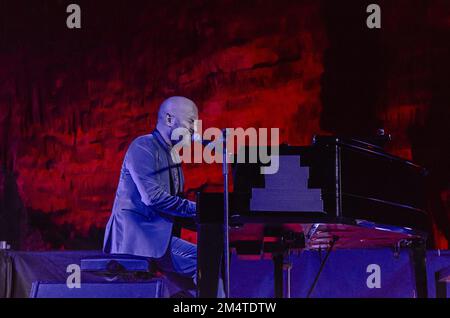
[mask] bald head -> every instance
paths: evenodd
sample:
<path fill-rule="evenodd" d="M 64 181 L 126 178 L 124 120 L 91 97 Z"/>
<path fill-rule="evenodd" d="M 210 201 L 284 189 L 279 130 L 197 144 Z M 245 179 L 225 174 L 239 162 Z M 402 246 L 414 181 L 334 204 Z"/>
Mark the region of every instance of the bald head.
<path fill-rule="evenodd" d="M 165 120 L 167 114 L 175 115 L 178 113 L 194 113 L 198 115 L 198 111 L 196 106 L 194 102 L 187 98 L 180 96 L 174 96 L 164 100 L 160 106 L 158 113 L 158 122 Z"/>
<path fill-rule="evenodd" d="M 192 135 L 194 128 L 194 121 L 198 119 L 198 111 L 197 107 L 193 101 L 185 97 L 179 96 L 173 96 L 163 101 L 159 108 L 157 126 L 158 131 L 162 134 L 164 139 L 169 142 L 173 130 L 177 128 L 185 128 L 189 130 Z"/>

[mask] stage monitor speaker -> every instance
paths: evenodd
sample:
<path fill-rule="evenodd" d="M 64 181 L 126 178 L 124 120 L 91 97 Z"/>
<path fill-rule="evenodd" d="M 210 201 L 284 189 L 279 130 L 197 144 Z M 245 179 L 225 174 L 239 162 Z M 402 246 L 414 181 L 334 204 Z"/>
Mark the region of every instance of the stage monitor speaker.
<path fill-rule="evenodd" d="M 153 279 L 149 282 L 133 283 L 81 283 L 81 288 L 70 288 L 64 283 L 33 282 L 30 294 L 30 298 L 162 298 L 167 297 L 167 291 L 161 279 Z"/>

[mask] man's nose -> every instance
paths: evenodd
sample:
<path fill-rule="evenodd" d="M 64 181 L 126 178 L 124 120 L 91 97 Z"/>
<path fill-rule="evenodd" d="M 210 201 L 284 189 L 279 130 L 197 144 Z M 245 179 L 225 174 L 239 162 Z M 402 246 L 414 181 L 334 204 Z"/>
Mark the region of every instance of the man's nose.
<path fill-rule="evenodd" d="M 189 127 L 188 128 L 190 133 L 193 134 L 195 131 L 195 125 L 193 124 L 189 124 Z"/>

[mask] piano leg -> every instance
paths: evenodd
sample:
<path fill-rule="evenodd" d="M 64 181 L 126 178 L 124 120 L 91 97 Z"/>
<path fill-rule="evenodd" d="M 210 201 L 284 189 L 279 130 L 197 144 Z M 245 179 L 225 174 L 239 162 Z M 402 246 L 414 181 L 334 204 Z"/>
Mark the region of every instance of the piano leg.
<path fill-rule="evenodd" d="M 447 283 L 445 282 L 441 282 L 439 272 L 436 272 L 435 275 L 436 296 L 436 298 L 441 298 L 446 299 L 447 297 Z"/>
<path fill-rule="evenodd" d="M 426 243 L 422 240 L 416 240 L 412 242 L 411 247 L 410 253 L 412 261 L 413 268 L 413 272 L 415 277 L 416 297 L 419 298 L 426 298 L 428 297 L 426 265 Z"/>
<path fill-rule="evenodd" d="M 198 249 L 197 268 L 197 297 L 202 298 L 216 298 L 219 294 L 219 279 L 222 275 L 222 261 L 224 249 L 223 242 L 223 224 L 198 224 L 198 236 L 197 245 Z"/>
<path fill-rule="evenodd" d="M 275 253 L 272 258 L 274 266 L 274 294 L 275 298 L 290 298 L 290 272 L 291 268 L 290 257 L 290 250 L 284 253 Z M 286 275 L 283 273 L 286 269 Z M 287 258 L 288 262 L 285 262 Z"/>
<path fill-rule="evenodd" d="M 274 273 L 274 294 L 275 298 L 283 298 L 284 294 L 283 278 L 283 273 L 284 257 L 283 253 L 278 253 L 273 255 Z"/>
<path fill-rule="evenodd" d="M 285 297 L 290 298 L 290 273 L 292 265 L 291 262 L 291 256 L 293 252 L 305 248 L 305 238 L 302 232 L 285 231 L 281 228 L 272 226 L 265 229 L 265 234 L 269 237 L 278 237 L 279 241 L 273 244 L 265 243 L 264 250 L 272 253 L 272 258 L 274 266 L 274 296 L 277 298 L 283 298 Z M 286 288 L 285 285 L 285 276 L 286 276 Z M 283 273 L 286 269 L 286 275 Z"/>

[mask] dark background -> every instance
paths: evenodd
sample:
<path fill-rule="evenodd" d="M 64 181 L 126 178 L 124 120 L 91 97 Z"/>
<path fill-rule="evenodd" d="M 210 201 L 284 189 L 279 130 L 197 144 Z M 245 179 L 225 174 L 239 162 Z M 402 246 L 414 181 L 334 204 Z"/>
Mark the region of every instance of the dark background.
<path fill-rule="evenodd" d="M 100 248 L 103 230 L 110 212 L 124 152 L 132 139 L 151 130 L 155 123 L 155 115 L 161 100 L 172 95 L 186 95 L 197 103 L 205 127 L 280 127 L 282 141 L 295 145 L 308 145 L 315 134 L 371 135 L 381 126 L 394 136 L 387 148 L 390 152 L 421 164 L 430 170 L 427 194 L 433 223 L 434 247 L 448 248 L 450 203 L 449 141 L 450 97 L 450 4 L 449 0 L 335 1 L 213 1 L 205 0 L 183 1 L 26 1 L 0 0 L 0 239 L 11 242 L 14 248 L 30 250 Z M 209 165 L 187 165 L 185 169 L 188 190 L 205 182 L 220 185 L 221 167 Z M 73 2 L 80 4 L 82 12 L 82 30 L 66 29 L 66 6 Z M 366 6 L 370 3 L 380 4 L 382 11 L 382 30 L 371 30 L 366 27 Z"/>

